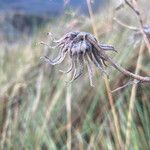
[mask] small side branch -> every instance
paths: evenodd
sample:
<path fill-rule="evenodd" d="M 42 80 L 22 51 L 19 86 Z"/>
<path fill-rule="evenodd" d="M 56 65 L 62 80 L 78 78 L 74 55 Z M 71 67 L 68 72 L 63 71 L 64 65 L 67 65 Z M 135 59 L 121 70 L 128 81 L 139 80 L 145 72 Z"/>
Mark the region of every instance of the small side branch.
<path fill-rule="evenodd" d="M 110 64 L 111 63 L 112 66 L 122 73 L 127 76 L 129 76 L 142 82 L 149 82 L 150 84 L 150 77 L 145 77 L 138 75 L 135 74 L 130 72 L 122 67 L 113 60 L 112 59 L 108 57 L 107 60 Z"/>
<path fill-rule="evenodd" d="M 97 43 L 89 38 L 86 40 L 90 41 L 99 52 L 101 56 L 102 57 L 106 60 L 105 61 L 109 62 L 112 66 L 125 75 L 133 78 L 141 82 L 145 82 L 150 83 L 150 77 L 145 77 L 138 75 L 135 74 L 130 72 L 130 71 L 127 70 L 122 67 L 118 64 L 112 59 L 107 55 L 105 53 L 98 45 Z"/>
<path fill-rule="evenodd" d="M 143 36 L 143 38 L 148 49 L 149 55 L 150 53 L 150 43 L 144 30 L 144 26 L 140 11 L 136 0 L 133 0 L 133 4 L 135 5 L 133 5 L 129 2 L 127 1 L 129 0 L 124 0 L 127 5 L 134 11 L 138 18 L 140 25 L 140 30 Z"/>
<path fill-rule="evenodd" d="M 131 85 L 140 83 L 140 81 L 136 80 L 132 81 L 130 81 L 123 85 L 113 90 L 112 93 L 116 92 L 123 89 L 128 86 Z"/>
<path fill-rule="evenodd" d="M 120 25 L 131 30 L 137 31 L 141 30 L 139 28 L 132 26 L 130 26 L 117 19 L 118 18 L 114 17 L 113 20 Z"/>

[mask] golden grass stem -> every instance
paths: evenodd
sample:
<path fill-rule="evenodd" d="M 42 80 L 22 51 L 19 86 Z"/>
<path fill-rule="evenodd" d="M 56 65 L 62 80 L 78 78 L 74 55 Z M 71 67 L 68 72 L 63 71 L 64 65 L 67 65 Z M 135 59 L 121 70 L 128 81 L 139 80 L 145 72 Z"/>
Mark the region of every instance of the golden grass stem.
<path fill-rule="evenodd" d="M 39 75 L 37 79 L 37 81 L 36 85 L 37 83 L 36 88 L 36 94 L 37 92 L 36 97 L 34 103 L 33 104 L 32 111 L 31 115 L 32 114 L 33 117 L 38 107 L 38 105 L 40 101 L 42 87 L 43 75 L 43 68 L 40 68 L 39 73 Z"/>
<path fill-rule="evenodd" d="M 134 105 L 136 98 L 137 84 L 133 84 L 131 92 L 131 94 L 129 102 L 130 102 L 129 107 L 127 122 L 126 137 L 125 150 L 129 150 L 128 149 L 130 145 L 131 128 L 132 120 L 133 120 L 132 118 L 132 114 L 134 110 Z M 144 40 L 142 40 L 142 41 L 139 52 L 138 57 L 138 58 L 136 66 L 135 74 L 139 74 L 142 61 L 143 53 L 143 52 L 145 48 Z"/>
<path fill-rule="evenodd" d="M 92 26 L 93 32 L 96 37 L 97 38 L 98 38 L 97 29 L 96 25 L 94 21 L 94 18 L 92 9 L 90 0 L 86 0 L 87 4 L 90 17 Z"/>
<path fill-rule="evenodd" d="M 71 142 L 72 144 L 71 140 L 72 142 L 71 135 L 71 84 L 67 87 L 66 96 L 66 104 L 67 118 L 67 150 L 71 150 Z"/>
<path fill-rule="evenodd" d="M 9 137 L 7 137 L 8 130 L 11 120 L 11 116 L 10 118 L 11 114 L 11 109 L 8 107 L 7 110 L 7 114 L 4 126 L 3 125 L 3 130 L 0 141 L 0 145 L 1 149 L 4 149 L 5 142 L 7 142 L 6 139 L 8 138 L 9 140 Z M 8 106 L 10 105 L 10 100 L 8 103 Z M 10 130 L 9 132 L 11 132 Z"/>
<path fill-rule="evenodd" d="M 122 138 L 121 140 L 120 129 L 118 119 L 116 109 L 115 109 L 113 97 L 111 92 L 110 85 L 109 81 L 106 75 L 105 74 L 104 78 L 106 89 L 109 101 L 111 108 L 114 121 L 115 128 L 118 142 L 119 146 L 119 150 L 121 148 Z"/>
<path fill-rule="evenodd" d="M 118 145 L 119 149 L 120 149 L 122 141 L 121 139 L 120 130 L 118 119 L 116 110 L 114 104 L 113 96 L 112 95 L 109 81 L 107 75 L 104 74 L 104 80 L 105 84 L 108 97 L 110 105 L 112 110 L 112 114 L 114 119 L 115 129 L 116 131 L 118 144 L 119 146 Z M 96 26 L 94 22 L 92 9 L 90 0 L 86 0 L 87 2 L 88 9 L 90 16 L 92 26 L 94 34 L 96 37 L 97 39 L 98 37 L 98 35 Z"/>
<path fill-rule="evenodd" d="M 31 112 L 31 113 L 33 117 L 38 107 L 40 100 L 41 97 L 42 85 L 44 73 L 44 69 L 42 66 L 39 70 L 39 74 L 37 79 L 36 88 L 36 94 L 37 92 L 36 97 L 34 102 L 33 105 Z M 44 53 L 43 51 L 44 56 L 46 56 L 49 50 L 47 46 L 44 47 Z"/>
<path fill-rule="evenodd" d="M 46 110 L 44 118 L 46 119 L 44 120 L 42 126 L 38 135 L 37 136 L 36 145 L 39 146 L 39 144 L 40 140 L 44 133 L 47 123 L 50 119 L 51 117 L 51 113 L 59 99 L 59 98 L 63 92 L 63 90 L 58 90 L 58 92 L 56 92 L 56 93 L 52 99 L 51 98 L 51 102 Z M 37 149 L 39 148 L 38 146 Z"/>
<path fill-rule="evenodd" d="M 126 28 L 131 30 L 138 31 L 139 29 L 139 28 L 132 26 L 128 25 L 115 17 L 114 16 L 113 20 L 120 25 Z"/>
<path fill-rule="evenodd" d="M 93 134 L 90 139 L 90 141 L 88 146 L 88 150 L 94 149 L 93 150 L 95 149 L 94 140 L 95 142 L 95 138 Z"/>

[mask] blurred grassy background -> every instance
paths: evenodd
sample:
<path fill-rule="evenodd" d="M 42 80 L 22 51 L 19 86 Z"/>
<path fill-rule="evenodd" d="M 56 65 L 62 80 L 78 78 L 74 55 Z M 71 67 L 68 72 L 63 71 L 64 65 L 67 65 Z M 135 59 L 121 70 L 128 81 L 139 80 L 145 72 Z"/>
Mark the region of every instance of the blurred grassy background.
<path fill-rule="evenodd" d="M 59 18 L 55 18 L 39 29 L 35 29 L 33 34 L 29 36 L 23 34 L 18 41 L 10 43 L 5 35 L 1 38 L 0 51 L 0 127 L 1 149 L 14 149 L 18 150 L 23 149 L 48 149 L 52 150 L 59 149 L 67 149 L 67 131 L 68 125 L 67 120 L 66 101 L 67 89 L 65 81 L 69 79 L 67 75 L 64 75 L 58 70 L 67 67 L 67 60 L 62 64 L 58 66 L 51 66 L 40 62 L 40 57 L 44 55 L 51 56 L 53 59 L 57 54 L 57 50 L 52 50 L 38 43 L 42 41 L 51 44 L 51 38 L 47 36 L 47 32 L 51 32 L 57 39 L 68 32 L 73 30 L 86 31 L 92 33 L 91 21 L 89 17 L 80 15 L 73 11 L 69 10 Z M 72 83 L 70 92 L 71 100 L 71 126 L 72 149 L 96 149 L 109 150 L 118 149 L 117 141 L 112 112 L 101 73 L 93 65 L 94 75 L 94 83 L 95 87 L 90 87 L 86 69 L 84 75 L 80 78 Z M 107 5 L 94 15 L 94 20 L 98 35 L 99 40 L 104 43 L 111 44 L 118 50 L 118 54 L 108 52 L 111 57 L 124 67 L 134 73 L 136 67 L 139 51 L 142 37 L 137 44 L 130 41 L 135 32 L 118 25 L 112 18 L 116 17 L 129 25 L 138 26 L 138 20 L 133 12 L 127 6 L 114 13 L 114 2 L 110 1 Z M 150 150 L 150 85 L 139 84 L 137 87 L 131 125 L 130 144 L 129 149 L 142 150 Z M 122 142 L 120 147 L 124 148 L 126 135 L 127 121 L 132 86 L 129 86 L 119 91 L 113 93 L 114 103 L 118 118 Z M 126 83 L 129 79 L 108 65 L 106 69 L 109 75 L 110 85 L 112 90 Z M 149 53 L 145 46 L 142 56 L 142 62 L 140 65 L 140 74 L 150 77 L 150 68 Z M 139 1 L 145 24 L 149 24 L 150 13 L 148 0 Z"/>

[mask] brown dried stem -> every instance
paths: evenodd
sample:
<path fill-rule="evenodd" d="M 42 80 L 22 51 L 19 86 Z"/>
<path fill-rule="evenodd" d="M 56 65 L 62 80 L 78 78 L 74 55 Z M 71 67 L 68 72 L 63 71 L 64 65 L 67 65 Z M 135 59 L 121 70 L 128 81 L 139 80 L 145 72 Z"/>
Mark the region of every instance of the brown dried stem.
<path fill-rule="evenodd" d="M 110 63 L 112 66 L 125 75 L 131 77 L 140 81 L 141 82 L 145 82 L 150 83 L 150 77 L 145 77 L 138 75 L 135 74 L 130 72 L 122 67 L 118 64 L 112 59 L 103 52 L 105 51 L 102 51 L 95 41 L 94 41 L 89 38 L 87 39 L 95 46 L 98 51 L 99 49 L 99 51 L 106 61 Z"/>
<path fill-rule="evenodd" d="M 144 31 L 144 27 L 143 20 L 141 16 L 141 12 L 140 12 L 138 4 L 136 0 L 132 0 L 133 5 L 129 2 L 127 1 L 129 0 L 124 0 L 125 2 L 135 13 L 136 14 L 140 24 L 140 30 L 143 36 L 143 38 L 148 49 L 149 55 L 150 53 L 150 44 L 148 39 L 147 36 Z"/>
<path fill-rule="evenodd" d="M 130 81 L 123 85 L 113 90 L 112 93 L 116 92 L 130 85 L 137 84 L 140 82 L 136 80 L 132 80 L 134 81 Z"/>
<path fill-rule="evenodd" d="M 130 143 L 130 137 L 131 129 L 131 125 L 133 118 L 132 120 L 132 115 L 134 108 L 134 104 L 136 99 L 135 99 L 137 87 L 137 84 L 134 84 L 132 87 L 130 100 L 129 109 L 127 121 L 127 124 L 126 137 L 125 150 L 128 150 Z M 139 74 L 140 70 L 140 65 L 141 67 L 143 53 L 145 46 L 145 45 L 144 41 L 142 41 L 138 56 L 137 64 L 136 67 L 135 74 Z"/>
<path fill-rule="evenodd" d="M 112 114 L 114 119 L 115 128 L 117 135 L 117 137 L 119 148 L 121 147 L 122 139 L 121 140 L 120 129 L 118 119 L 117 113 L 115 108 L 114 103 L 113 97 L 111 91 L 110 84 L 108 78 L 106 74 L 104 74 L 104 80 L 105 84 L 108 97 L 110 105 L 112 110 Z M 95 24 L 93 18 L 94 18 L 93 15 L 92 9 L 91 7 L 90 0 L 87 0 L 87 4 L 90 16 L 90 17 L 92 24 L 93 31 L 97 39 L 98 36 Z M 101 60 L 102 64 L 103 66 L 103 63 Z"/>

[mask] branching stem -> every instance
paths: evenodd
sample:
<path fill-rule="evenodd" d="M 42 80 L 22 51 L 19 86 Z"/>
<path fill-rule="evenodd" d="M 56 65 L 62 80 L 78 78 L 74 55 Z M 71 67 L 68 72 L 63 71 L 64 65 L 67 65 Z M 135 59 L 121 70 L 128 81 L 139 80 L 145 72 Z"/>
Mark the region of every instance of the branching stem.
<path fill-rule="evenodd" d="M 125 69 L 121 66 L 118 64 L 112 59 L 107 55 L 106 56 L 105 52 L 101 49 L 100 48 L 95 41 L 94 41 L 89 38 L 86 40 L 88 40 L 94 45 L 97 50 L 99 50 L 101 56 L 104 56 L 102 57 L 106 60 L 105 61 L 109 62 L 112 66 L 125 75 L 133 78 L 136 79 L 141 82 L 145 82 L 150 83 L 150 77 L 145 77 L 138 75 L 135 74 L 130 72 L 131 71 L 129 71 Z"/>

